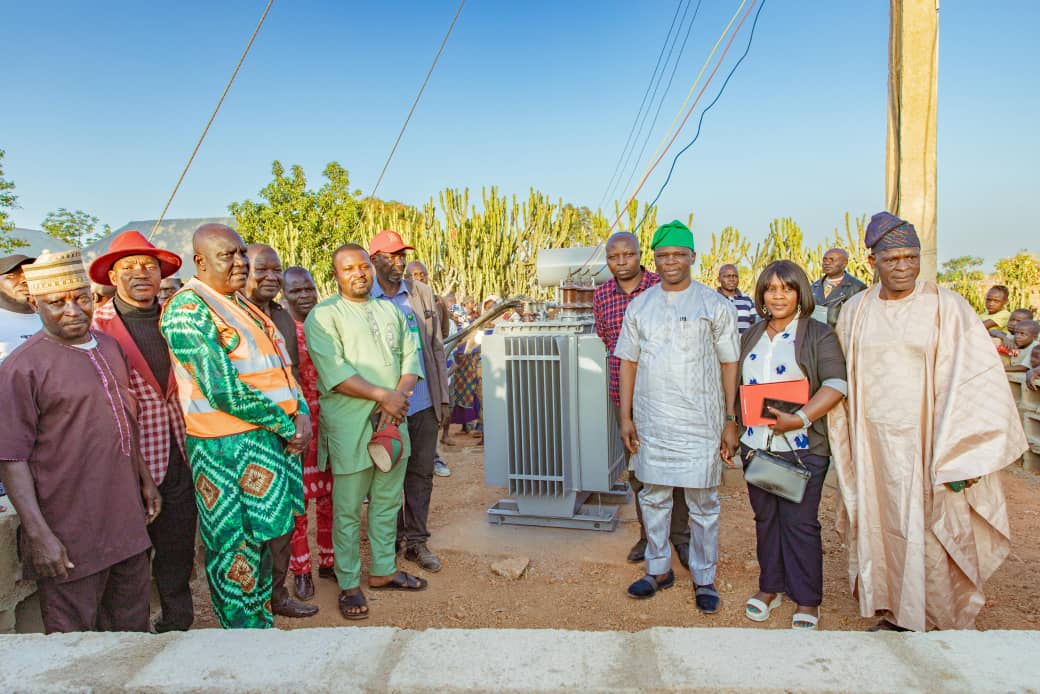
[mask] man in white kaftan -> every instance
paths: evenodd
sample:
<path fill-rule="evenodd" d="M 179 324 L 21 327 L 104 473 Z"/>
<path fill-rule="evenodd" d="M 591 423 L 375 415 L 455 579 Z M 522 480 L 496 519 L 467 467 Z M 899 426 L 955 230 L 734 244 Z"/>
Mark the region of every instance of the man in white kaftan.
<path fill-rule="evenodd" d="M 668 540 L 674 487 L 684 488 L 691 526 L 689 564 L 700 609 L 708 614 L 717 610 L 719 598 L 713 587 L 718 553 L 719 505 L 717 488 L 721 481 L 722 455 L 732 458 L 737 434 L 734 414 L 739 343 L 736 311 L 731 303 L 712 289 L 691 280 L 688 269 L 693 260 L 691 232 L 677 221 L 658 229 L 652 245 L 662 283 L 645 291 L 629 304 L 614 354 L 621 360 L 621 434 L 631 453 L 636 476 L 645 484 L 639 495 L 647 536 L 647 576 L 629 587 L 630 597 L 650 597 L 659 588 L 669 587 L 675 580 L 670 568 L 671 551 Z"/>
<path fill-rule="evenodd" d="M 846 355 L 849 392 L 847 402 L 830 410 L 828 431 L 842 500 L 838 521 L 849 552 L 849 579 L 864 618 L 880 613 L 885 617 L 873 630 L 913 630 L 971 628 L 984 603 L 983 584 L 1001 564 L 1009 551 L 1009 521 L 997 471 L 1015 461 L 1026 448 L 1025 436 L 1000 363 L 990 339 L 968 303 L 958 295 L 931 282 L 918 281 L 920 245 L 912 226 L 887 212 L 873 217 L 865 238 L 881 282 L 847 301 L 835 328 Z"/>

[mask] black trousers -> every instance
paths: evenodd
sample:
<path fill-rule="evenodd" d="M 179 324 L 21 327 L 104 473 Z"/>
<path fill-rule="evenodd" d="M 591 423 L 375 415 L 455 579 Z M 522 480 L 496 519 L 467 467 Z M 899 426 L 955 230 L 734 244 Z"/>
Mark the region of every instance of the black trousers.
<path fill-rule="evenodd" d="M 676 546 L 690 543 L 690 519 L 683 488 L 676 486 L 673 490 L 673 504 L 672 508 L 669 540 Z M 641 505 L 638 498 L 639 492 L 644 486 L 642 482 L 638 480 L 632 470 L 629 475 L 629 484 L 636 500 L 635 505 L 640 531 L 640 539 L 646 539 Z"/>
<path fill-rule="evenodd" d="M 755 515 L 758 561 L 760 568 L 759 590 L 768 593 L 785 593 L 799 605 L 808 607 L 817 606 L 822 602 L 823 576 L 821 525 L 817 517 L 824 481 L 829 465 L 829 458 L 800 452 L 801 461 L 812 472 L 802 502 L 797 504 L 748 484 L 749 498 Z M 742 445 L 741 451 L 745 469 L 748 463 L 748 448 Z M 794 462 L 795 457 L 793 453 L 776 453 L 781 457 Z"/>
<path fill-rule="evenodd" d="M 272 604 L 279 604 L 290 598 L 286 582 L 291 556 L 291 547 L 292 531 L 286 534 L 267 541 L 272 557 L 272 589 L 271 600 Z"/>
<path fill-rule="evenodd" d="M 172 453 L 167 474 L 158 488 L 162 498 L 161 512 L 147 528 L 153 545 L 152 574 L 156 581 L 161 608 L 161 615 L 156 625 L 158 631 L 187 630 L 192 626 L 194 615 L 190 579 L 194 563 L 197 517 L 197 508 L 192 475 L 178 449 Z"/>
<path fill-rule="evenodd" d="M 403 544 L 407 548 L 426 543 L 430 536 L 427 525 L 433 486 L 434 464 L 440 424 L 437 419 L 433 406 L 408 416 L 408 427 L 411 449 L 404 481 L 404 502 L 398 517 L 398 544 Z"/>

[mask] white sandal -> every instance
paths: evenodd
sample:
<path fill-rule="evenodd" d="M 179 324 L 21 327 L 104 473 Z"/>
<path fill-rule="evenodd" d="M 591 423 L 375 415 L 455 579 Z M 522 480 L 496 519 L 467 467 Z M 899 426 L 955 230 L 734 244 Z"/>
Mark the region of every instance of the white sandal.
<path fill-rule="evenodd" d="M 819 620 L 818 616 L 800 612 L 796 612 L 792 617 L 792 629 L 801 630 L 816 630 L 818 625 Z"/>
<path fill-rule="evenodd" d="M 782 595 L 778 593 L 768 605 L 761 600 L 755 597 L 749 598 L 745 604 L 745 614 L 748 619 L 757 622 L 763 622 L 769 619 L 772 611 L 780 606 L 782 602 Z"/>

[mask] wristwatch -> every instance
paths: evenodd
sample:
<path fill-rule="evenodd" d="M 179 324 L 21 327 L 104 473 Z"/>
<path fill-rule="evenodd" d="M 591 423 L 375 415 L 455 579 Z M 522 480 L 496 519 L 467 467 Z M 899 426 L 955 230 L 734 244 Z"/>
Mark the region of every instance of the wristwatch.
<path fill-rule="evenodd" d="M 725 420 L 727 422 L 736 422 L 736 416 L 734 415 L 726 415 Z"/>
<path fill-rule="evenodd" d="M 802 421 L 805 428 L 809 428 L 812 424 L 812 422 L 802 408 L 794 412 Z"/>

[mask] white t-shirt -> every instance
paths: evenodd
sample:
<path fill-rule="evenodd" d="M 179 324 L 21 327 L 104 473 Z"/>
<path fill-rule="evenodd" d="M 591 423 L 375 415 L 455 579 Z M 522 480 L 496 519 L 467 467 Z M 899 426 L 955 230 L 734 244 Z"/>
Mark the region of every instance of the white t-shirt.
<path fill-rule="evenodd" d="M 0 309 L 0 362 L 30 337 L 43 328 L 37 313 L 23 314 Z"/>

